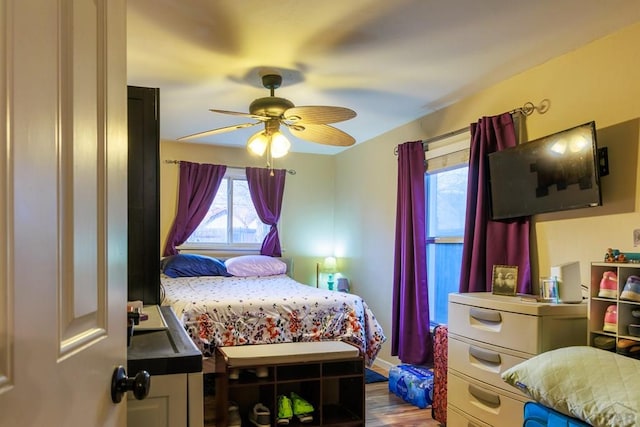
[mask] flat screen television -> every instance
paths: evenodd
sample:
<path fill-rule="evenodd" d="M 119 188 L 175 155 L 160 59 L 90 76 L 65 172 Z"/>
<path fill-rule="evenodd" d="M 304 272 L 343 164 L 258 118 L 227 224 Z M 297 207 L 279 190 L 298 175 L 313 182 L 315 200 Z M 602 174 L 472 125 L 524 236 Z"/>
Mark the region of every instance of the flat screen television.
<path fill-rule="evenodd" d="M 492 219 L 497 220 L 579 208 L 598 206 L 602 204 L 595 122 L 591 122 L 497 152 L 489 154 L 489 170 Z"/>

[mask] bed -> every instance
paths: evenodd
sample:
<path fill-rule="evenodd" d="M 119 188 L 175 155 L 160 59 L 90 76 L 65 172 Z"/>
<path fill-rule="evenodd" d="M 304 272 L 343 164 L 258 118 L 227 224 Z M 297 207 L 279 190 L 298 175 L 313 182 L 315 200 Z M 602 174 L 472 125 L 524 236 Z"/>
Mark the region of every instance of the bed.
<path fill-rule="evenodd" d="M 502 379 L 529 396 L 534 402 L 525 406 L 525 427 L 591 426 L 602 427 L 608 426 L 631 427 L 640 425 L 640 361 L 614 352 L 586 346 L 575 346 L 562 348 L 543 353 L 510 368 L 502 373 Z"/>
<path fill-rule="evenodd" d="M 236 257 L 223 261 L 205 257 L 184 255 L 171 260 L 189 258 L 197 265 L 178 272 L 170 269 L 167 262 L 163 260 L 161 279 L 163 294 L 162 305 L 171 306 L 191 338 L 206 358 L 212 356 L 217 347 L 258 344 L 331 340 L 340 340 L 356 346 L 360 351 L 367 365 L 371 365 L 386 338 L 382 329 L 366 302 L 357 295 L 320 289 L 299 283 L 286 274 L 287 264 L 275 258 L 250 255 Z M 209 268 L 202 268 L 202 261 L 210 264 Z"/>

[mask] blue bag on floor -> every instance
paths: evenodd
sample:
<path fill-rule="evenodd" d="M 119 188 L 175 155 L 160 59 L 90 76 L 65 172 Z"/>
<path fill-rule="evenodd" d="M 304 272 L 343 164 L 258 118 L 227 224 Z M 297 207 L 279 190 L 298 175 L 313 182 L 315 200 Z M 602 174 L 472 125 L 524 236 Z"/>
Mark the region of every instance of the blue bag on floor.
<path fill-rule="evenodd" d="M 433 372 L 432 370 L 422 366 L 403 364 L 391 368 L 389 372 L 389 381 L 388 383 L 389 391 L 400 397 L 405 401 L 422 409 L 429 407 L 432 403 L 433 399 Z"/>

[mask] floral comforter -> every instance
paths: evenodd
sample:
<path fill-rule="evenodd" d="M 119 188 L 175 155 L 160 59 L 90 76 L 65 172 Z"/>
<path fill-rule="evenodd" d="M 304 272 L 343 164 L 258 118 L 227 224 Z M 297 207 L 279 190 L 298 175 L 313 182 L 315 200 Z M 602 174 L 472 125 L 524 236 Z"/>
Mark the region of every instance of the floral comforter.
<path fill-rule="evenodd" d="M 171 306 L 182 322 L 187 332 L 204 356 L 212 356 L 216 347 L 240 345 L 329 340 L 340 340 L 352 344 L 360 349 L 367 365 L 371 365 L 386 338 L 381 327 L 363 299 L 356 295 L 314 288 L 297 282 L 285 275 L 262 277 L 192 277 L 170 278 L 162 275 L 161 279 L 164 292 L 163 305 Z"/>

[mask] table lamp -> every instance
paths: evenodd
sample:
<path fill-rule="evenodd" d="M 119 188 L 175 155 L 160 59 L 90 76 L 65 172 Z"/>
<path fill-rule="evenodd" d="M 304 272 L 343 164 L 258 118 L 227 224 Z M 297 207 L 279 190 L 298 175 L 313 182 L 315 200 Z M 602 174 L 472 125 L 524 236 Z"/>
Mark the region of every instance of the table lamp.
<path fill-rule="evenodd" d="M 327 285 L 329 290 L 333 290 L 334 284 L 334 276 L 337 271 L 337 261 L 335 257 L 331 256 L 325 258 L 323 262 L 323 270 L 327 275 Z"/>

